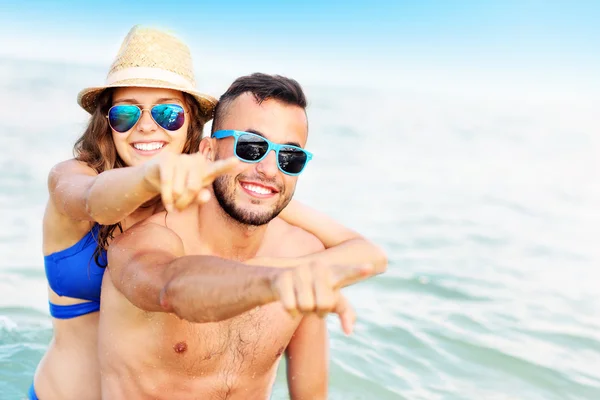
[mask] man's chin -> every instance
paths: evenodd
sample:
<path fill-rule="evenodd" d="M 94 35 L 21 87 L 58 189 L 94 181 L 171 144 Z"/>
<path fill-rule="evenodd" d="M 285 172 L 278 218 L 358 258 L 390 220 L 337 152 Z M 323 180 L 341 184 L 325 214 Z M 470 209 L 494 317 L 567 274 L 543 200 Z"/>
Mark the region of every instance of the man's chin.
<path fill-rule="evenodd" d="M 248 226 L 262 226 L 267 224 L 277 216 L 281 211 L 278 206 L 278 197 L 261 199 L 256 198 L 252 198 L 244 193 L 243 194 L 234 192 L 232 196 L 227 196 L 226 191 L 215 182 L 213 185 L 215 197 L 224 212 L 234 221 L 240 224 Z"/>
<path fill-rule="evenodd" d="M 272 209 L 266 210 L 262 206 L 260 210 L 258 210 L 254 207 L 249 208 L 236 208 L 233 213 L 230 213 L 230 216 L 239 222 L 246 225 L 255 226 L 262 226 L 267 224 L 276 217 L 280 213 L 274 213 Z"/>

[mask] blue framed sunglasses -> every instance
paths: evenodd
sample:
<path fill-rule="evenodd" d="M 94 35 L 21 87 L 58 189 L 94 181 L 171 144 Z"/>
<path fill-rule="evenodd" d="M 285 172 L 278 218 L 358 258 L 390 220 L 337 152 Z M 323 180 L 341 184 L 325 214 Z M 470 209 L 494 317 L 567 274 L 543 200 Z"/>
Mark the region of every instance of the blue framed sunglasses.
<path fill-rule="evenodd" d="M 220 130 L 213 133 L 212 138 L 221 139 L 231 137 L 235 137 L 234 147 L 237 158 L 244 162 L 251 163 L 257 163 L 263 160 L 272 149 L 276 154 L 278 168 L 285 174 L 294 176 L 298 175 L 302 172 L 306 165 L 312 158 L 313 154 L 297 146 L 280 144 L 274 143 L 259 135 L 252 133 L 234 130 Z"/>

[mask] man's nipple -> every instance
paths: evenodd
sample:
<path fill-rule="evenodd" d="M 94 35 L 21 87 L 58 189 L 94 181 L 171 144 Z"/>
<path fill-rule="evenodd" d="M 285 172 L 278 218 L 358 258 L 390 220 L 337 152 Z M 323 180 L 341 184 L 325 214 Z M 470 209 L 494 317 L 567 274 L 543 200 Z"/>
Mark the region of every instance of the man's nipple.
<path fill-rule="evenodd" d="M 179 354 L 180 354 L 184 353 L 187 349 L 187 343 L 184 341 L 183 341 L 176 343 L 173 347 L 174 351 Z"/>

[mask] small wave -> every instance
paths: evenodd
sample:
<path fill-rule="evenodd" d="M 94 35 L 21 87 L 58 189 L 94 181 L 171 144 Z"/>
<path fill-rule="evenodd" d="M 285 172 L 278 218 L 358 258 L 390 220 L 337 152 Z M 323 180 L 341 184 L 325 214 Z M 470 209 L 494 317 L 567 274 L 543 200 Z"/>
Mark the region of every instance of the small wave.
<path fill-rule="evenodd" d="M 494 371 L 503 375 L 510 376 L 512 380 L 520 381 L 528 385 L 538 393 L 547 393 L 548 398 L 569 398 L 574 395 L 590 399 L 595 397 L 589 397 L 593 393 L 598 394 L 593 387 L 577 383 L 561 372 L 553 368 L 530 361 L 522 356 L 514 355 L 492 347 L 476 344 L 474 340 L 469 341 L 437 331 L 430 331 L 429 334 L 437 339 L 443 347 L 457 356 L 468 370 L 473 371 L 477 368 L 483 368 Z"/>
<path fill-rule="evenodd" d="M 487 302 L 493 300 L 488 297 L 475 295 L 462 290 L 455 287 L 451 287 L 440 282 L 433 276 L 422 275 L 409 278 L 405 278 L 390 276 L 385 277 L 385 279 L 381 279 L 378 284 L 385 290 L 396 291 L 407 291 L 423 295 L 428 295 L 440 298 L 460 301 L 479 302 Z"/>
<path fill-rule="evenodd" d="M 587 350 L 598 353 L 598 359 L 600 360 L 600 340 L 588 336 L 584 336 L 580 334 L 560 332 L 558 331 L 538 330 L 521 328 L 517 331 L 528 336 L 553 343 L 573 350 Z"/>

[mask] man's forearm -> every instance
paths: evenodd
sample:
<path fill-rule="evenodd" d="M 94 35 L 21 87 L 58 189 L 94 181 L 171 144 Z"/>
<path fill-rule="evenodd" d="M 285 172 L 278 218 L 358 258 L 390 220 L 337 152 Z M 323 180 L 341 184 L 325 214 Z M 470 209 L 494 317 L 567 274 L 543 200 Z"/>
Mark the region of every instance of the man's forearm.
<path fill-rule="evenodd" d="M 172 261 L 165 269 L 166 284 L 160 293 L 160 302 L 164 311 L 174 313 L 180 317 L 193 322 L 213 322 L 225 320 L 240 314 L 258 306 L 277 300 L 271 287 L 272 269 L 267 267 L 253 266 L 211 256 L 185 256 Z"/>

